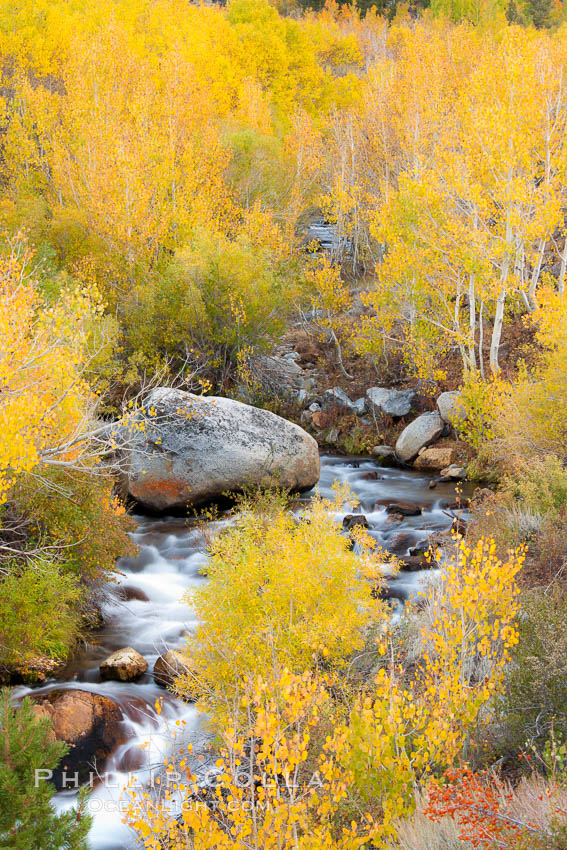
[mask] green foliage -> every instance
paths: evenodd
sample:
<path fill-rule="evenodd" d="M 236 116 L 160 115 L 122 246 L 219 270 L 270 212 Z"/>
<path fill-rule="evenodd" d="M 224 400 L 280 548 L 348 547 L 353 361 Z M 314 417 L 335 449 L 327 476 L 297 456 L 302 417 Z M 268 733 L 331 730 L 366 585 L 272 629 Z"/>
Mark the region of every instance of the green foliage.
<path fill-rule="evenodd" d="M 53 770 L 68 750 L 67 744 L 52 740 L 49 719 L 35 716 L 32 700 L 26 698 L 17 712 L 11 705 L 9 689 L 3 689 L 0 698 L 0 846 L 6 850 L 88 850 L 87 835 L 90 825 L 90 819 L 81 808 L 57 815 L 50 805 L 54 787 L 49 781 L 38 781 L 36 786 L 36 770 Z"/>
<path fill-rule="evenodd" d="M 541 752 L 552 730 L 561 740 L 567 736 L 567 716 L 565 712 L 567 701 L 567 600 L 562 587 L 556 585 L 546 593 L 538 589 L 523 594 L 521 615 L 518 621 L 519 641 L 512 654 L 512 663 L 507 678 L 505 693 L 499 706 L 501 749 L 515 757 L 523 748 L 532 746 Z"/>
<path fill-rule="evenodd" d="M 271 340 L 282 331 L 285 313 L 291 306 L 292 286 L 284 271 L 284 264 L 278 262 L 269 248 L 265 248 L 244 237 L 231 241 L 223 237 L 202 234 L 191 247 L 179 252 L 161 275 L 153 277 L 133 290 L 127 300 L 125 311 L 127 349 L 143 356 L 147 364 L 158 365 L 170 360 L 176 366 L 189 362 L 205 364 L 211 375 L 221 383 L 236 365 L 238 352 L 248 348 L 266 348 Z"/>
<path fill-rule="evenodd" d="M 48 470 L 43 485 L 28 477 L 22 480 L 12 493 L 12 504 L 16 506 L 19 513 L 28 518 L 28 547 L 43 543 L 58 548 L 62 557 L 60 562 L 63 570 L 83 579 L 94 579 L 112 571 L 118 558 L 135 552 L 135 547 L 127 532 L 134 525 L 112 493 L 112 482 L 105 476 L 90 475 L 84 472 L 59 470 Z"/>
<path fill-rule="evenodd" d="M 57 563 L 41 558 L 25 564 L 8 564 L 8 572 L 0 582 L 0 663 L 22 667 L 39 654 L 58 659 L 65 658 L 77 635 L 78 621 L 76 607 L 80 597 L 80 592 L 76 579 Z"/>
<path fill-rule="evenodd" d="M 526 568 L 538 582 L 551 582 L 562 566 L 565 552 L 564 542 L 567 531 L 567 472 L 558 458 L 552 455 L 540 457 L 508 459 L 508 465 L 499 471 L 498 491 L 473 506 L 474 522 L 470 528 L 469 539 L 487 535 L 493 538 L 501 555 L 509 549 L 522 545 L 528 546 L 528 562 Z"/>
<path fill-rule="evenodd" d="M 81 471 L 47 470 L 43 482 L 31 476 L 24 476 L 11 491 L 9 500 L 2 513 L 3 536 L 13 535 L 13 556 L 1 562 L 0 595 L 0 663 L 25 672 L 27 666 L 39 656 L 64 660 L 79 635 L 81 611 L 88 599 L 93 583 L 113 571 L 117 558 L 136 551 L 128 533 L 131 523 L 123 508 L 112 496 L 112 484 L 108 479 Z"/>
<path fill-rule="evenodd" d="M 542 457 L 535 456 L 528 459 L 521 458 L 515 463 L 510 472 L 503 477 L 501 485 L 502 492 L 507 494 L 525 508 L 544 516 L 556 516 L 567 508 L 567 470 L 560 459 L 554 455 L 546 455 Z"/>

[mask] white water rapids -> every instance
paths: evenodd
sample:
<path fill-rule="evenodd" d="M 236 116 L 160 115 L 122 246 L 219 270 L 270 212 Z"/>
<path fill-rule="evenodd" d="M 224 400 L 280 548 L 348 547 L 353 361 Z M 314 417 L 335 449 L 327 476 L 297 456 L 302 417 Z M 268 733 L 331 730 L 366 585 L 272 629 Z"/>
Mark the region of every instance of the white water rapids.
<path fill-rule="evenodd" d="M 137 527 L 132 536 L 141 549 L 136 557 L 119 561 L 120 585 L 141 589 L 150 601 L 122 601 L 112 594 L 103 608 L 105 626 L 66 669 L 66 681 L 57 680 L 33 691 L 35 695 L 57 688 L 80 688 L 111 697 L 122 708 L 129 737 L 97 770 L 103 779 L 90 794 L 89 810 L 93 815 L 90 843 L 93 850 L 124 850 L 135 846 L 135 836 L 121 820 L 120 804 L 129 775 L 136 772 L 141 783 L 148 778 L 149 768 L 162 762 L 174 731 L 183 739 L 203 740 L 199 717 L 193 705 L 183 703 L 155 684 L 151 675 L 155 661 L 166 649 L 183 646 L 184 636 L 196 626 L 195 614 L 181 599 L 188 590 L 207 581 L 199 572 L 206 560 L 203 537 L 198 525 L 179 518 L 160 518 L 136 516 Z M 452 520 L 440 503 L 456 498 L 453 485 L 441 484 L 430 491 L 428 475 L 410 471 L 380 468 L 371 459 L 343 458 L 324 456 L 321 460 L 321 476 L 318 489 L 323 497 L 332 497 L 333 482 L 346 482 L 360 502 L 360 511 L 368 518 L 371 534 L 385 547 L 397 534 L 396 554 L 404 555 L 413 546 L 424 541 L 430 532 L 448 529 Z M 127 645 L 136 648 L 148 661 L 148 672 L 138 682 L 126 683 L 99 680 L 99 663 L 112 652 Z M 423 508 L 423 513 L 396 524 L 388 523 L 384 506 L 374 510 L 375 501 L 387 499 L 416 503 Z M 419 589 L 427 573 L 402 573 L 392 583 L 401 598 Z M 55 803 L 59 810 L 75 804 L 76 790 L 56 794 Z M 163 712 L 158 716 L 154 706 L 157 698 L 163 699 Z M 373 471 L 379 472 L 380 480 L 367 480 L 362 476 Z M 20 697 L 30 692 L 31 688 L 18 688 L 14 696 Z M 301 501 L 310 499 L 307 493 Z"/>

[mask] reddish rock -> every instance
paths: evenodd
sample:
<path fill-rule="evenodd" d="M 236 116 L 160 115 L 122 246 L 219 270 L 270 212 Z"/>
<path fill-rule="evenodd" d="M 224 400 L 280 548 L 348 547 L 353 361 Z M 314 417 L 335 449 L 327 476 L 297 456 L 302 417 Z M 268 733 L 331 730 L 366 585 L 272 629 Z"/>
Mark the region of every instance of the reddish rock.
<path fill-rule="evenodd" d="M 431 568 L 436 565 L 432 560 L 420 555 L 414 556 L 406 556 L 400 559 L 400 570 L 406 572 L 413 572 Z"/>
<path fill-rule="evenodd" d="M 388 524 L 396 524 L 402 522 L 404 518 L 402 514 L 401 513 L 397 513 L 395 514 L 391 514 L 387 517 L 386 522 Z"/>
<path fill-rule="evenodd" d="M 129 585 L 120 585 L 116 587 L 115 596 L 122 601 L 126 602 L 136 600 L 145 602 L 149 602 L 149 598 L 145 592 L 140 588 Z"/>
<path fill-rule="evenodd" d="M 112 751 L 126 740 L 128 736 L 124 727 L 122 712 L 116 703 L 108 697 L 86 691 L 75 689 L 62 690 L 58 689 L 37 697 L 36 713 L 40 716 L 48 716 L 52 722 L 54 735 L 57 740 L 64 741 L 71 747 L 54 774 L 54 780 L 58 788 L 62 788 L 62 772 L 66 771 L 68 778 L 72 779 L 76 772 L 80 783 L 88 781 L 90 772 L 101 771 L 105 760 Z"/>
<path fill-rule="evenodd" d="M 375 508 L 385 507 L 388 514 L 400 514 L 404 516 L 414 516 L 419 515 L 423 512 L 421 507 L 412 503 L 406 502 L 398 502 L 386 499 L 380 500 L 375 503 Z"/>
<path fill-rule="evenodd" d="M 429 447 L 421 450 L 413 465 L 417 470 L 435 471 L 442 470 L 451 465 L 455 459 L 456 453 L 456 446 L 444 446 L 442 447 Z"/>
<path fill-rule="evenodd" d="M 409 532 L 400 531 L 400 532 L 395 533 L 387 540 L 387 547 L 389 551 L 396 553 L 403 553 L 408 549 L 414 536 Z"/>

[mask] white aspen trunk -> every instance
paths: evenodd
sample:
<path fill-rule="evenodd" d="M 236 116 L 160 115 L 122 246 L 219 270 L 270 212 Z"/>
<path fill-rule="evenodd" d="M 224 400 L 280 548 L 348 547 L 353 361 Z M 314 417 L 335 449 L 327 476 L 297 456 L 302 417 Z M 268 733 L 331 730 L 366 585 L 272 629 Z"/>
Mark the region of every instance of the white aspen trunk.
<path fill-rule="evenodd" d="M 493 374 L 497 374 L 499 370 L 499 349 L 503 324 L 505 303 L 507 294 L 507 290 L 503 287 L 497 298 L 495 316 L 490 348 L 489 361 L 491 370 Z"/>
<path fill-rule="evenodd" d="M 511 262 L 512 234 L 509 215 L 508 213 L 506 225 L 506 235 L 505 233 L 507 251 L 501 268 L 500 291 L 497 298 L 494 322 L 491 340 L 489 356 L 489 362 L 492 373 L 497 374 L 499 370 L 499 352 L 504 316 L 504 311 L 507 293 L 507 281 Z M 510 184 L 511 178 L 511 173 L 509 170 L 508 177 L 508 184 Z"/>
<path fill-rule="evenodd" d="M 484 359 L 484 326 L 483 319 L 484 305 L 484 301 L 481 301 L 479 312 L 479 342 L 478 346 L 479 358 L 479 364 L 481 377 L 484 381 L 485 378 Z"/>
<path fill-rule="evenodd" d="M 532 274 L 530 285 L 528 291 L 528 300 L 530 313 L 534 311 L 536 306 L 534 297 L 540 275 L 546 243 L 546 238 L 540 238 L 538 255 Z"/>
<path fill-rule="evenodd" d="M 471 273 L 469 279 L 469 363 L 471 371 L 476 371 L 477 367 L 477 363 L 475 345 L 476 323 L 476 306 L 475 283 L 474 274 Z"/>
<path fill-rule="evenodd" d="M 558 280 L 558 290 L 561 297 L 564 293 L 565 289 L 565 279 L 567 267 L 567 232 L 564 236 L 564 245 L 561 257 L 561 261 L 560 272 Z"/>

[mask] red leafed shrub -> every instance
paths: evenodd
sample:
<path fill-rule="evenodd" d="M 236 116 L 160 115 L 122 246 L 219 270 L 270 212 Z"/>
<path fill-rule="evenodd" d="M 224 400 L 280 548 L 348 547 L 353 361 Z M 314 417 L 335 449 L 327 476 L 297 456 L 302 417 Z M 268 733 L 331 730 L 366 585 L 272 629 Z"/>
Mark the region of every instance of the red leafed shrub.
<path fill-rule="evenodd" d="M 543 837 L 539 828 L 533 823 L 525 822 L 512 811 L 513 792 L 500 780 L 491 773 L 475 773 L 467 768 L 446 771 L 442 782 L 432 782 L 428 790 L 428 802 L 424 812 L 432 821 L 438 823 L 445 817 L 451 817 L 458 825 L 460 830 L 459 839 L 468 842 L 474 847 L 484 850 L 493 850 L 500 848 L 511 850 L 520 846 L 526 838 L 531 837 L 532 841 Z"/>

